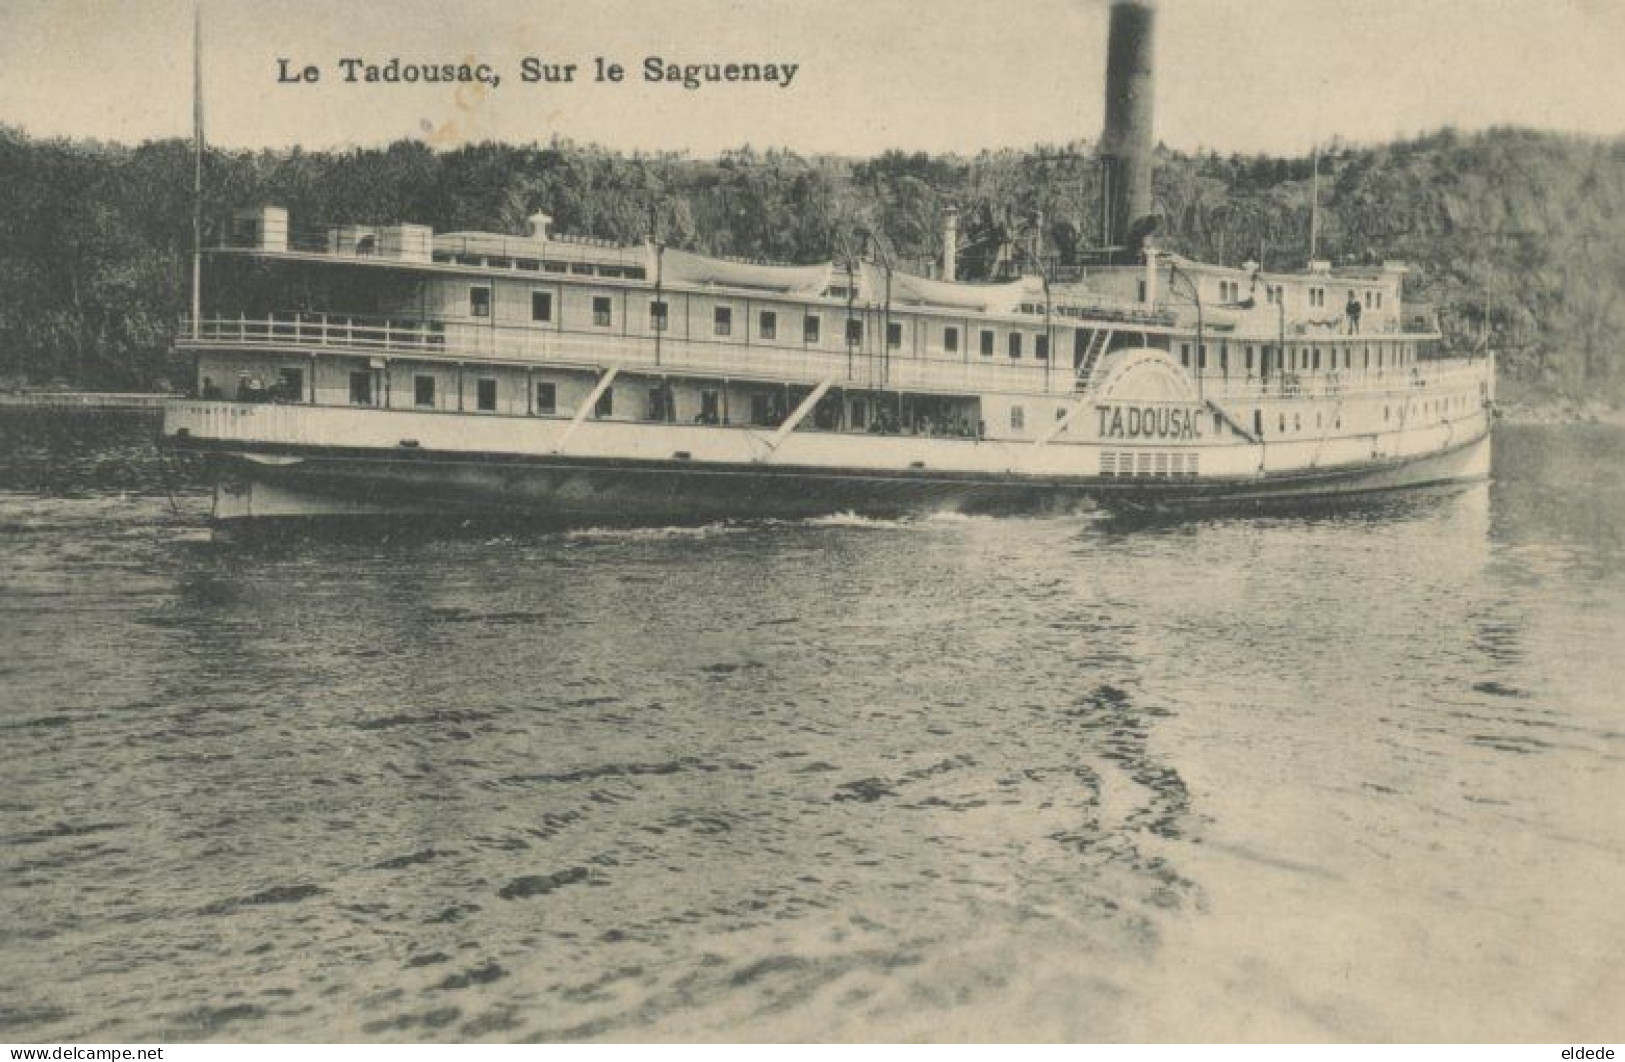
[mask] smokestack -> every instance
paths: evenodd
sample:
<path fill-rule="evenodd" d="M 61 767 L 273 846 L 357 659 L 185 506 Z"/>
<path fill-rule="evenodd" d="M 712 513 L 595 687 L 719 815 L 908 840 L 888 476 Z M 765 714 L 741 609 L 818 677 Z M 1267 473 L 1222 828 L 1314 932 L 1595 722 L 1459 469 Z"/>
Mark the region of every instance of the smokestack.
<path fill-rule="evenodd" d="M 1148 0 L 1117 0 L 1111 8 L 1106 81 L 1105 124 L 1100 147 L 1102 167 L 1102 235 L 1107 246 L 1123 248 L 1112 257 L 1132 260 L 1140 250 L 1136 223 L 1152 213 L 1153 91 L 1153 47 L 1154 7 Z"/>

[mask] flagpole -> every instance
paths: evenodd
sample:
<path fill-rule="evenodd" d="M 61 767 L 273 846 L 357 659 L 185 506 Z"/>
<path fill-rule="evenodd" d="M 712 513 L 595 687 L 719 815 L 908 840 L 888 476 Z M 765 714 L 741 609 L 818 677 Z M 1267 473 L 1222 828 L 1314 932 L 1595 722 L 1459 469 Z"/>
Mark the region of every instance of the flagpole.
<path fill-rule="evenodd" d="M 201 339 L 201 264 L 202 242 L 202 194 L 204 143 L 204 117 L 202 91 L 202 33 L 201 1 L 194 8 L 194 71 L 193 114 L 194 170 L 193 237 L 191 302 L 191 332 L 193 341 Z"/>
<path fill-rule="evenodd" d="M 1318 257 L 1319 223 L 1319 148 L 1318 143 L 1314 147 L 1312 160 L 1311 210 L 1310 221 L 1310 261 Z"/>

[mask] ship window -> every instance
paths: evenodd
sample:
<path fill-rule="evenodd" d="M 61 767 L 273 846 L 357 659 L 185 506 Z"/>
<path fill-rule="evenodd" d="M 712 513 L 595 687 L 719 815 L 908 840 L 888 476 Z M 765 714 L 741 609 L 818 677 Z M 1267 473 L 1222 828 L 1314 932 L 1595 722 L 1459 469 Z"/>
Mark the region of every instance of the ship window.
<path fill-rule="evenodd" d="M 469 311 L 471 317 L 489 317 L 491 313 L 491 288 L 482 286 L 474 286 L 469 289 Z"/>
<path fill-rule="evenodd" d="M 1260 409 L 1253 409 L 1253 433 L 1255 437 L 1262 438 L 1264 431 L 1262 413 Z"/>
<path fill-rule="evenodd" d="M 718 390 L 710 389 L 701 391 L 701 408 L 698 421 L 703 424 L 720 424 L 720 396 Z"/>
<path fill-rule="evenodd" d="M 1024 407 L 1017 405 L 1010 406 L 1010 428 L 1014 431 L 1024 431 L 1025 425 Z"/>
<path fill-rule="evenodd" d="M 1383 298 L 1383 293 L 1379 291 L 1375 293 L 1375 305 L 1379 310 L 1382 306 Z"/>
<path fill-rule="evenodd" d="M 1228 348 L 1227 343 L 1221 342 L 1219 349 L 1219 366 L 1222 373 L 1228 374 Z"/>
<path fill-rule="evenodd" d="M 372 372 L 369 370 L 351 371 L 349 378 L 350 403 L 357 405 L 372 405 Z"/>
<path fill-rule="evenodd" d="M 429 375 L 415 375 L 414 380 L 414 405 L 433 407 L 436 402 L 436 378 Z"/>
<path fill-rule="evenodd" d="M 1146 282 L 1143 278 L 1138 281 L 1137 298 L 1139 302 L 1143 303 L 1147 301 L 1148 291 Z"/>
<path fill-rule="evenodd" d="M 899 349 L 902 344 L 902 324 L 899 322 L 888 322 L 886 326 L 887 343 L 888 349 Z"/>
<path fill-rule="evenodd" d="M 647 420 L 662 422 L 672 422 L 675 418 L 675 396 L 673 390 L 664 383 L 658 383 L 650 388 L 648 396 L 648 409 Z"/>
<path fill-rule="evenodd" d="M 669 307 L 665 301 L 651 301 L 650 306 L 650 330 L 659 332 L 667 330 L 669 318 Z"/>
<path fill-rule="evenodd" d="M 1022 334 L 1018 332 L 1011 332 L 1008 337 L 1008 354 L 1011 359 L 1020 359 L 1022 356 Z"/>
<path fill-rule="evenodd" d="M 1255 351 L 1253 346 L 1247 345 L 1244 349 L 1245 369 L 1248 373 L 1252 372 L 1254 368 Z"/>
<path fill-rule="evenodd" d="M 846 322 L 846 341 L 848 345 L 853 346 L 861 345 L 863 341 L 863 322 L 858 319 L 849 317 Z"/>
<path fill-rule="evenodd" d="M 861 429 L 867 426 L 868 405 L 866 401 L 858 399 L 852 402 L 850 419 L 851 427 Z"/>
<path fill-rule="evenodd" d="M 540 271 L 540 261 L 535 259 L 519 258 L 515 260 L 515 265 L 518 269 L 528 271 Z"/>
<path fill-rule="evenodd" d="M 1188 369 L 1190 366 L 1190 344 L 1186 343 L 1181 343 L 1181 362 L 1182 366 Z"/>
<path fill-rule="evenodd" d="M 531 316 L 533 321 L 548 322 L 552 320 L 552 293 L 547 291 L 533 291 L 531 302 Z"/>
<path fill-rule="evenodd" d="M 714 333 L 719 336 L 729 336 L 731 332 L 732 313 L 730 307 L 719 306 L 714 308 Z"/>
<path fill-rule="evenodd" d="M 612 318 L 611 299 L 606 296 L 594 297 L 592 302 L 594 325 L 598 327 L 610 327 Z"/>
<path fill-rule="evenodd" d="M 614 405 L 614 388 L 605 389 L 597 400 L 594 409 L 594 416 L 599 417 L 608 417 L 613 415 Z"/>
<path fill-rule="evenodd" d="M 476 405 L 478 410 L 488 412 L 497 410 L 497 380 L 489 378 L 482 378 L 477 380 L 476 389 Z"/>
<path fill-rule="evenodd" d="M 1198 344 L 1197 353 L 1197 362 L 1199 370 L 1206 370 L 1208 362 L 1206 344 Z"/>
<path fill-rule="evenodd" d="M 1278 432 L 1284 434 L 1286 430 L 1286 422 L 1285 413 L 1280 413 L 1278 419 Z"/>
<path fill-rule="evenodd" d="M 1301 414 L 1294 413 L 1293 422 L 1293 428 L 1294 432 L 1301 432 L 1302 429 Z"/>
<path fill-rule="evenodd" d="M 762 311 L 759 315 L 759 334 L 762 339 L 772 340 L 776 338 L 776 313 L 772 311 Z"/>
<path fill-rule="evenodd" d="M 1037 360 L 1043 361 L 1047 361 L 1049 356 L 1049 340 L 1047 335 L 1040 335 L 1035 338 L 1035 351 L 1034 355 Z"/>
<path fill-rule="evenodd" d="M 980 355 L 990 357 L 994 353 L 995 336 L 993 331 L 983 329 L 980 333 L 979 341 L 980 345 Z"/>
<path fill-rule="evenodd" d="M 1312 368 L 1318 371 L 1321 367 L 1321 350 L 1318 346 L 1313 348 L 1313 355 Z"/>
<path fill-rule="evenodd" d="M 821 319 L 817 316 L 808 314 L 804 319 L 804 344 L 815 344 L 820 342 L 821 328 Z"/>
<path fill-rule="evenodd" d="M 277 392 L 283 402 L 303 402 L 305 397 L 303 382 L 304 378 L 302 368 L 279 368 L 278 373 L 278 379 Z"/>
<path fill-rule="evenodd" d="M 549 382 L 537 382 L 536 387 L 536 412 L 540 414 L 554 414 L 557 410 L 557 389 L 556 384 Z"/>
<path fill-rule="evenodd" d="M 957 352 L 959 348 L 959 332 L 957 327 L 950 326 L 944 328 L 943 337 L 943 348 L 945 352 L 952 353 Z"/>

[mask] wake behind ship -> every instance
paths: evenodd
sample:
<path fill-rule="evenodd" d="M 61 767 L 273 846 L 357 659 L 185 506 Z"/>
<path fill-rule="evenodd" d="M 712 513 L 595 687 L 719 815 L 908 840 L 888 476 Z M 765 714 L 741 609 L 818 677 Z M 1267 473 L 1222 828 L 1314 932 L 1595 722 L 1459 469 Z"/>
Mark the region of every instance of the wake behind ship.
<path fill-rule="evenodd" d="M 1335 268 L 1320 260 L 1293 274 L 1195 263 L 1155 247 L 1151 214 L 1151 8 L 1123 1 L 1112 8 L 1099 262 L 1063 276 L 1050 269 L 989 284 L 957 281 L 955 217 L 944 218 L 943 259 L 934 277 L 896 270 L 884 254 L 800 266 L 706 257 L 647 240 L 629 246 L 555 233 L 546 214 L 532 216 L 526 235 L 433 231 L 421 225 L 343 226 L 302 234 L 275 205 L 240 210 L 209 252 L 205 300 L 179 344 L 196 359 L 196 398 L 171 403 L 161 432 L 166 445 L 207 455 L 216 485 L 216 519 L 355 514 L 523 515 L 570 519 L 668 519 L 1043 506 L 1080 500 L 1128 508 L 1336 495 L 1485 477 L 1495 368 L 1490 357 L 1442 357 L 1432 323 L 1403 304 L 1403 264 Z"/>

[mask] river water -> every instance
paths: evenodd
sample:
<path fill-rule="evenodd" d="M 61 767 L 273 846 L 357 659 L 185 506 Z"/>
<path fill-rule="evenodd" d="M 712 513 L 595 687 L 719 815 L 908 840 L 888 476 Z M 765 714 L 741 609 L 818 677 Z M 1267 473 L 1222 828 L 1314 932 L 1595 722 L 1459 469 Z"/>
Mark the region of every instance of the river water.
<path fill-rule="evenodd" d="M 7 760 L 0 818 L 0 1040 L 1100 1039 L 1621 1040 L 1625 942 L 1625 430 L 1502 427 L 1493 484 L 1338 511 L 1129 525 L 1092 517 L 814 521 L 682 528 L 214 542 L 197 485 L 168 486 L 145 420 L 8 414 L 0 424 L 0 731 Z"/>

